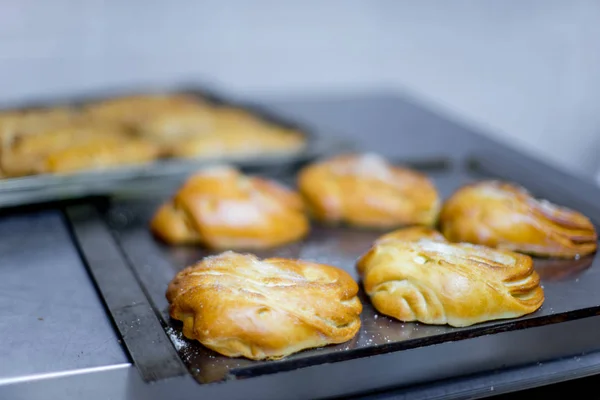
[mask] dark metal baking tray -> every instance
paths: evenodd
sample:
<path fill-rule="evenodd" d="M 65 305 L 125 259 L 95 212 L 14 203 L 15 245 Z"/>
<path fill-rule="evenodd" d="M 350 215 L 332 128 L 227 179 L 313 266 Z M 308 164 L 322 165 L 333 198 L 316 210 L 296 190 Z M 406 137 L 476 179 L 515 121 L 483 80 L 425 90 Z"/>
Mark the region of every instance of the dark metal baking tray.
<path fill-rule="evenodd" d="M 90 257 L 98 248 L 91 239 L 95 236 L 84 228 L 100 216 L 106 221 L 132 270 L 134 276 L 146 296 L 147 307 L 153 308 L 159 323 L 142 326 L 132 335 L 130 329 L 123 339 L 139 369 L 152 372 L 143 376 L 147 380 L 158 380 L 189 373 L 202 384 L 256 377 L 312 366 L 399 352 L 411 349 L 418 352 L 428 348 L 430 353 L 441 347 L 433 346 L 505 332 L 510 332 L 589 317 L 600 313 L 600 292 L 596 289 L 600 283 L 600 256 L 591 256 L 569 261 L 536 259 L 535 265 L 541 276 L 547 299 L 540 310 L 522 318 L 485 323 L 466 328 L 457 328 L 398 322 L 377 313 L 361 291 L 364 308 L 362 316 L 363 326 L 359 334 L 348 343 L 305 351 L 278 361 L 266 361 L 260 362 L 222 357 L 206 349 L 198 343 L 181 337 L 180 323 L 169 318 L 164 294 L 168 283 L 178 271 L 211 253 L 198 247 L 182 246 L 168 247 L 155 240 L 148 230 L 148 223 L 159 204 L 171 195 L 181 181 L 171 181 L 170 185 L 154 186 L 139 193 L 131 192 L 127 195 L 116 197 L 90 215 L 78 216 L 75 208 L 66 211 L 92 273 L 109 274 L 112 267 L 97 258 L 90 263 Z M 478 179 L 491 177 L 509 180 L 524 184 L 531 180 L 533 194 L 567 206 L 573 206 L 570 200 L 572 195 L 550 185 L 538 184 L 527 172 L 493 155 L 480 155 L 475 161 L 457 165 L 441 160 L 423 160 L 408 164 L 416 168 L 427 170 L 444 198 L 460 186 Z M 332 228 L 315 225 L 307 240 L 270 251 L 257 252 L 259 256 L 297 257 L 337 265 L 357 277 L 354 266 L 356 258 L 365 251 L 380 232 L 342 227 Z M 157 347 L 157 354 L 175 352 L 182 363 L 172 368 L 162 368 L 151 349 Z M 545 357 L 562 356 L 570 350 L 569 341 L 565 339 L 544 350 Z M 580 203 L 581 211 L 593 217 L 599 214 L 593 203 Z M 294 175 L 284 171 L 274 178 L 293 185 Z M 162 325 L 164 332 L 148 335 L 146 329 L 155 330 L 157 325 Z M 522 362 L 529 362 L 527 348 L 523 348 Z M 135 318 L 135 310 L 128 309 L 130 317 Z M 153 360 L 150 369 L 146 363 L 149 357 Z M 448 376 L 448 371 L 443 371 L 439 377 Z M 116 312 L 107 304 L 114 318 Z M 531 358 L 540 355 L 531 351 Z M 481 364 L 482 369 L 493 367 Z M 98 287 L 105 297 L 102 285 Z"/>
<path fill-rule="evenodd" d="M 11 206 L 83 197 L 93 195 L 107 195 L 127 189 L 139 182 L 154 181 L 184 175 L 204 166 L 219 163 L 235 164 L 241 168 L 251 170 L 279 168 L 304 162 L 344 148 L 351 149 L 348 142 L 331 135 L 331 131 L 325 136 L 316 128 L 280 116 L 268 109 L 252 103 L 230 99 L 207 88 L 189 86 L 168 89 L 152 90 L 113 91 L 76 98 L 19 105 L 18 109 L 30 109 L 41 108 L 57 105 L 70 105 L 76 108 L 90 102 L 127 95 L 160 93 L 165 94 L 185 94 L 194 96 L 216 105 L 233 107 L 245 110 L 258 117 L 282 127 L 294 129 L 304 134 L 306 138 L 306 146 L 298 152 L 262 155 L 188 159 L 179 158 L 163 159 L 144 164 L 113 167 L 101 170 L 92 170 L 66 174 L 43 174 L 21 177 L 0 179 L 0 207 Z"/>

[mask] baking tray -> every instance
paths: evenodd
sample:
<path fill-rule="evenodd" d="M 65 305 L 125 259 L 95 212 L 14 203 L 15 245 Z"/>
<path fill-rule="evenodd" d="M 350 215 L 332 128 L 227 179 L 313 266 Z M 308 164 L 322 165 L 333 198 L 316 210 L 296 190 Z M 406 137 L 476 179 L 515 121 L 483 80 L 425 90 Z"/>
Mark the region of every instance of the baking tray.
<path fill-rule="evenodd" d="M 90 102 L 122 96 L 145 94 L 187 94 L 204 100 L 214 105 L 234 107 L 245 110 L 258 117 L 282 127 L 291 128 L 303 133 L 307 140 L 305 148 L 297 152 L 254 156 L 235 156 L 212 158 L 185 159 L 181 158 L 163 159 L 143 164 L 113 167 L 101 170 L 92 170 L 66 174 L 43 174 L 21 177 L 0 179 L 0 207 L 37 203 L 78 198 L 94 195 L 107 195 L 124 190 L 128 190 L 139 182 L 143 183 L 185 175 L 199 168 L 218 163 L 227 163 L 235 165 L 245 170 L 257 170 L 287 167 L 310 160 L 341 149 L 352 149 L 351 144 L 328 133 L 324 134 L 316 128 L 281 116 L 264 107 L 250 102 L 235 100 L 216 93 L 213 89 L 191 86 L 168 89 L 118 91 L 113 91 L 69 99 L 24 104 L 10 109 L 30 109 L 43 108 L 55 105 L 69 105 L 77 108 Z"/>
<path fill-rule="evenodd" d="M 71 207 L 66 212 L 77 241 L 113 317 L 123 324 L 119 329 L 134 361 L 146 381 L 155 381 L 189 374 L 204 387 L 215 383 L 261 377 L 326 364 L 369 359 L 387 355 L 413 351 L 422 352 L 426 360 L 434 354 L 429 370 L 445 361 L 441 345 L 498 336 L 505 332 L 515 332 L 548 325 L 559 325 L 600 314 L 600 256 L 594 255 L 575 260 L 535 259 L 535 265 L 542 278 L 546 299 L 540 310 L 522 318 L 484 323 L 465 328 L 399 322 L 377 313 L 361 290 L 360 296 L 365 308 L 361 316 L 363 325 L 358 335 L 347 343 L 301 352 L 279 361 L 254 361 L 223 357 L 181 336 L 181 323 L 169 319 L 165 293 L 168 283 L 179 270 L 213 253 L 194 246 L 167 246 L 154 239 L 148 229 L 148 223 L 160 203 L 172 195 L 181 181 L 171 181 L 169 185 L 158 185 L 112 198 L 110 202 L 83 210 Z M 526 185 L 534 194 L 566 206 L 574 207 L 590 216 L 597 226 L 600 213 L 598 207 L 586 200 L 572 202 L 577 196 L 532 175 L 516 163 L 491 155 L 482 154 L 462 162 L 453 162 L 449 159 L 403 161 L 399 163 L 428 172 L 444 199 L 461 185 L 485 178 L 501 178 Z M 255 252 L 262 257 L 276 256 L 301 258 L 332 264 L 344 269 L 356 278 L 355 261 L 381 232 L 343 227 L 326 227 L 314 224 L 311 234 L 303 241 L 269 251 Z M 503 365 L 533 362 L 539 357 L 553 358 L 574 352 L 575 344 L 564 338 L 544 348 L 543 357 L 526 341 L 506 353 L 508 358 L 502 360 Z M 113 276 L 114 261 L 108 261 L 97 238 L 103 235 L 105 241 L 111 241 L 109 231 L 124 257 L 125 261 L 119 261 L 120 277 Z M 136 306 L 143 310 L 141 323 L 134 308 L 126 307 L 132 299 L 122 300 L 126 282 L 139 283 L 140 292 L 133 290 Z M 478 371 L 494 367 L 497 360 L 490 354 L 490 364 L 478 360 L 479 355 L 473 354 Z M 292 185 L 295 177 L 289 170 L 270 177 Z M 436 371 L 436 378 L 452 376 L 452 371 Z M 147 320 L 151 309 L 157 319 Z M 460 356 L 468 360 L 469 355 L 463 352 Z M 164 356 L 166 361 L 164 366 L 159 362 Z M 132 269 L 123 268 L 127 263 Z"/>

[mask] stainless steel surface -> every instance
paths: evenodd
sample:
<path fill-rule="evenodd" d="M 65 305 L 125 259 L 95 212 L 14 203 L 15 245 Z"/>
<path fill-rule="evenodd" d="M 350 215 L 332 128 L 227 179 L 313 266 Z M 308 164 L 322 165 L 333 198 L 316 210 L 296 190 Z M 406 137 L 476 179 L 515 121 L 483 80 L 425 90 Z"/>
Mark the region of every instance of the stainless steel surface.
<path fill-rule="evenodd" d="M 170 381 L 158 386 L 143 384 L 137 371 L 127 364 L 127 358 L 107 317 L 102 305 L 56 211 L 32 214 L 0 217 L 0 365 L 0 398 L 5 399 L 108 399 L 190 398 L 186 391 L 198 384 L 191 379 L 187 382 Z M 424 156 L 437 156 L 447 153 L 459 155 L 481 148 L 494 148 L 494 142 L 470 130 L 392 95 L 374 95 L 345 99 L 313 99 L 273 102 L 276 110 L 318 126 L 321 130 L 342 133 L 349 139 L 357 140 L 363 148 L 378 151 L 391 156 L 413 158 Z M 469 398 L 464 394 L 476 389 L 494 385 L 496 394 L 516 381 L 525 381 L 533 385 L 599 372 L 600 355 L 593 354 L 494 374 L 482 377 L 469 377 L 441 386 L 435 385 L 403 392 L 402 398 L 441 398 L 440 392 L 459 398 Z M 285 381 L 290 385 L 285 391 L 306 399 L 311 379 L 306 382 Z M 551 169 L 557 178 L 566 183 L 565 189 L 569 189 L 570 177 L 561 171 Z M 542 333 L 531 341 L 547 340 Z M 32 380 L 34 374 L 55 374 L 42 376 Z M 312 379 L 319 379 L 319 372 L 313 372 Z M 510 348 L 510 340 L 504 345 Z"/>
<path fill-rule="evenodd" d="M 122 338 L 124 344 L 133 363 L 146 382 L 170 378 L 187 374 L 185 367 L 156 316 L 154 311 L 142 288 L 138 285 L 136 277 L 123 256 L 117 243 L 93 204 L 81 204 L 67 207 L 65 212 L 78 246 L 86 261 L 87 266 Z"/>
<path fill-rule="evenodd" d="M 353 391 L 358 380 L 366 381 L 371 388 L 386 389 L 390 381 L 399 387 L 416 378 L 426 379 L 444 370 L 448 374 L 468 374 L 480 371 L 481 362 L 494 363 L 498 368 L 507 367 L 503 365 L 504 353 L 512 357 L 527 357 L 513 347 L 515 331 L 465 341 L 451 342 L 440 345 L 447 357 L 440 358 L 436 366 L 432 368 L 429 358 L 434 350 L 432 345 L 423 351 L 411 350 L 366 359 L 366 363 L 357 375 L 358 360 L 323 365 L 249 379 L 233 381 L 225 385 L 219 384 L 199 386 L 189 375 L 145 385 L 135 367 L 120 366 L 49 379 L 30 380 L 19 384 L 0 386 L 0 398 L 14 400 L 60 399 L 113 400 L 137 399 L 150 400 L 187 400 L 191 398 L 208 399 L 258 400 L 313 399 L 331 395 L 342 390 Z M 558 362 L 542 360 L 519 369 L 491 371 L 487 374 L 436 382 L 428 382 L 425 386 L 409 387 L 370 398 L 384 400 L 396 398 L 411 400 L 434 399 L 471 399 L 571 378 L 580 377 L 600 372 L 600 355 L 589 352 L 587 356 L 578 355 L 567 357 Z M 574 350 L 584 351 L 586 347 L 595 346 L 597 339 L 596 333 L 600 327 L 600 317 L 586 319 L 525 330 L 519 338 L 531 346 L 530 353 L 539 356 L 544 342 L 551 344 L 570 332 L 577 331 L 582 333 L 580 340 L 571 342 Z M 397 369 L 397 365 L 410 365 L 406 370 Z M 474 360 L 467 353 L 478 354 L 478 359 Z M 345 395 L 340 399 L 350 399 Z M 323 385 L 325 375 L 327 384 Z"/>
<path fill-rule="evenodd" d="M 27 376 L 114 365 L 128 362 L 103 306 L 71 240 L 60 213 L 56 211 L 42 211 L 28 214 L 3 215 L 0 220 L 0 304 L 0 385 Z"/>

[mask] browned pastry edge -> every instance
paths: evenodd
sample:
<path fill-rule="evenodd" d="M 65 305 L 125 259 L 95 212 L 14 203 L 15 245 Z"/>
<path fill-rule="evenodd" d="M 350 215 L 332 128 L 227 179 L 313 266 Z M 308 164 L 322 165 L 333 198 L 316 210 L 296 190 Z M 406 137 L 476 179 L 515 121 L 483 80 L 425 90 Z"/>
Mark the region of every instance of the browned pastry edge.
<path fill-rule="evenodd" d="M 518 185 L 502 181 L 486 180 L 463 186 L 444 202 L 439 219 L 440 229 L 447 239 L 454 242 L 467 242 L 516 251 L 541 257 L 574 258 L 596 252 L 598 236 L 595 227 L 587 217 L 576 211 L 555 205 L 545 200 L 537 200 L 525 189 Z M 507 221 L 514 221 L 511 226 Z"/>
<path fill-rule="evenodd" d="M 440 206 L 440 202 L 436 187 L 426 175 L 412 169 L 390 164 L 383 156 L 373 153 L 349 153 L 336 155 L 313 163 L 303 168 L 298 174 L 297 181 L 299 190 L 305 199 L 313 218 L 323 223 L 334 225 L 346 224 L 363 228 L 386 229 L 403 226 L 418 225 L 431 226 L 435 224 Z"/>
<path fill-rule="evenodd" d="M 221 166 L 200 171 L 189 178 L 173 197 L 158 209 L 151 222 L 150 227 L 154 234 L 169 244 L 200 244 L 208 248 L 248 250 L 271 248 L 299 240 L 306 236 L 311 226 L 305 214 L 302 201 L 298 194 L 270 180 L 242 174 L 238 169 L 230 166 Z"/>
<path fill-rule="evenodd" d="M 519 317 L 533 312 L 540 308 L 545 298 L 539 276 L 534 269 L 531 257 L 505 250 L 499 250 L 465 243 L 457 244 L 427 239 L 417 241 L 397 240 L 387 240 L 377 243 L 357 261 L 357 269 L 362 278 L 363 286 L 375 308 L 382 313 L 403 321 L 417 321 L 427 324 L 446 324 L 457 327 L 464 327 L 486 321 Z"/>
<path fill-rule="evenodd" d="M 353 338 L 361 328 L 360 316 L 362 306 L 357 296 L 359 285 L 345 272 L 335 267 L 299 260 L 273 258 L 261 260 L 250 254 L 241 254 L 228 251 L 215 256 L 205 258 L 198 263 L 179 272 L 170 283 L 166 293 L 170 306 L 170 316 L 183 322 L 184 337 L 197 340 L 205 346 L 227 357 L 244 357 L 255 360 L 278 359 L 305 349 L 346 342 Z"/>

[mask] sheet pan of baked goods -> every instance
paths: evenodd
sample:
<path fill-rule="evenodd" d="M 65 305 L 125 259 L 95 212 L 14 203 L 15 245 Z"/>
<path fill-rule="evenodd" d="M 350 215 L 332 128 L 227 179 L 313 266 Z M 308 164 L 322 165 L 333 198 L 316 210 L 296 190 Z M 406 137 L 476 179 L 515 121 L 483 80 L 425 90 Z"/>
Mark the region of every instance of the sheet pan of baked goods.
<path fill-rule="evenodd" d="M 333 148 L 335 140 L 327 140 L 310 128 L 277 116 L 257 106 L 225 99 L 211 92 L 160 92 L 136 94 L 123 94 L 60 105 L 9 110 L 0 110 L 0 205 L 14 205 L 35 201 L 58 200 L 77 196 L 109 194 L 137 180 L 153 179 L 191 172 L 195 169 L 218 162 L 226 162 L 241 167 L 260 168 L 292 164 L 319 156 Z"/>
<path fill-rule="evenodd" d="M 290 172 L 251 175 L 228 163 L 197 170 L 183 180 L 136 195 L 116 197 L 100 211 L 184 365 L 197 382 L 210 383 L 383 354 L 591 316 L 600 312 L 600 261 L 596 255 L 598 222 L 537 186 L 535 192 L 519 184 L 516 176 L 491 176 L 462 163 L 444 163 L 439 169 L 421 170 L 417 166 L 371 153 L 345 153 L 312 160 Z"/>

